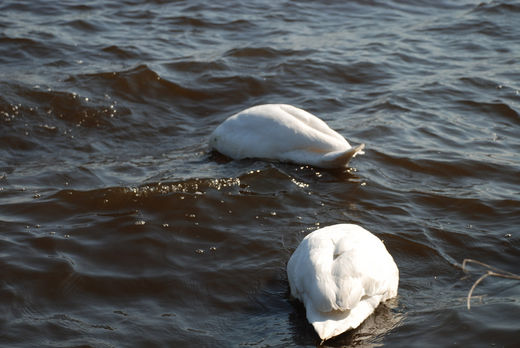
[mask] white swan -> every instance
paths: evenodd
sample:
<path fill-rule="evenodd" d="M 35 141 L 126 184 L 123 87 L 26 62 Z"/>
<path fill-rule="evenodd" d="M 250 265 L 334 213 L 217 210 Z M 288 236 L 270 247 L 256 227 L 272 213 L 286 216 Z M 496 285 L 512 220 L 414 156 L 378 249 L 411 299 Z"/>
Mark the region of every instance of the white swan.
<path fill-rule="evenodd" d="M 306 236 L 290 258 L 287 267 L 287 273 L 292 296 L 304 302 L 307 318 L 323 341 L 359 326 L 380 303 L 397 295 L 399 272 L 395 262 L 379 238 L 358 225 L 348 224 L 338 224 L 319 229 Z"/>
<path fill-rule="evenodd" d="M 364 143 L 353 148 L 344 137 L 330 128 L 326 123 L 317 117 L 303 110 L 290 105 L 280 104 L 268 104 L 251 107 L 231 116 L 216 128 L 210 136 L 210 147 L 215 150 L 233 159 L 256 158 L 291 162 L 299 164 L 308 164 L 325 168 L 336 168 L 346 166 L 350 160 L 358 154 L 363 154 Z"/>

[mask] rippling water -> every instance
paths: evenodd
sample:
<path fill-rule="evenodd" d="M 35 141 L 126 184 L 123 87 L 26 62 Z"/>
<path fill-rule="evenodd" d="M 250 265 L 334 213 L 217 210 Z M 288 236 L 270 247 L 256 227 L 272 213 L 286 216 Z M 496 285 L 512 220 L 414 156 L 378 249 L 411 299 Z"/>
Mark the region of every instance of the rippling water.
<path fill-rule="evenodd" d="M 359 223 L 383 239 L 401 270 L 398 300 L 380 309 L 358 329 L 325 343 L 332 346 L 515 346 L 520 339 L 520 285 L 511 279 L 487 278 L 477 287 L 470 312 L 466 308 L 466 293 L 483 270 L 465 276 L 460 267 L 463 258 L 474 258 L 510 272 L 520 272 L 520 41 L 518 33 L 520 5 L 517 1 L 254 1 L 89 1 L 5 0 L 0 3 L 0 305 L 0 345 L 12 347 L 260 346 L 264 347 L 315 346 L 320 341 L 307 322 L 302 306 L 290 299 L 284 265 L 304 235 L 321 226 L 344 222 Z M 353 144 L 366 143 L 366 154 L 355 159 L 348 170 L 326 171 L 317 168 L 252 160 L 231 161 L 207 150 L 207 137 L 229 115 L 252 105 L 272 102 L 293 104 L 320 116 Z"/>

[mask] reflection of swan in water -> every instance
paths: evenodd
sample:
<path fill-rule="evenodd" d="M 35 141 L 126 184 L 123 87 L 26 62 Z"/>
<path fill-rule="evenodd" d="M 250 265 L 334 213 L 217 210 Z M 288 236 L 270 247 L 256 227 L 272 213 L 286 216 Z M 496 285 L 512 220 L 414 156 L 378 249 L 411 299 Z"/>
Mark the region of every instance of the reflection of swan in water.
<path fill-rule="evenodd" d="M 331 347 L 362 347 L 366 348 L 379 347 L 383 345 L 385 337 L 393 330 L 400 326 L 405 317 L 399 306 L 397 298 L 393 298 L 379 305 L 371 315 L 356 328 L 325 341 L 321 341 L 320 348 Z M 289 314 L 289 320 L 294 341 L 297 345 L 304 346 L 308 346 L 317 340 L 312 325 L 305 320 L 305 307 L 299 303 L 292 303 L 293 309 Z"/>
<path fill-rule="evenodd" d="M 391 309 L 397 307 L 397 299 L 394 298 L 385 302 L 376 308 L 373 314 L 368 317 L 359 327 L 345 334 L 333 338 L 322 344 L 321 347 L 325 347 L 328 345 L 332 347 L 337 346 L 353 346 L 374 347 L 378 347 L 382 345 L 382 341 L 386 335 L 388 333 L 395 328 L 398 327 L 403 319 L 403 314 L 395 312 Z"/>
<path fill-rule="evenodd" d="M 392 257 L 378 238 L 360 226 L 349 224 L 338 224 L 317 230 L 306 236 L 290 258 L 287 267 L 287 272 L 292 296 L 302 301 L 305 305 L 307 318 L 323 341 L 359 326 L 372 313 L 380 303 L 396 296 L 399 279 L 399 271 Z"/>
<path fill-rule="evenodd" d="M 290 105 L 280 104 L 268 104 L 251 107 L 231 116 L 215 129 L 210 137 L 210 147 L 225 155 L 234 159 L 255 158 L 314 165 L 318 167 L 329 168 L 345 167 L 352 158 L 359 154 L 363 154 L 364 143 L 353 148 L 344 137 L 330 128 L 327 124 L 317 117 L 303 110 Z"/>

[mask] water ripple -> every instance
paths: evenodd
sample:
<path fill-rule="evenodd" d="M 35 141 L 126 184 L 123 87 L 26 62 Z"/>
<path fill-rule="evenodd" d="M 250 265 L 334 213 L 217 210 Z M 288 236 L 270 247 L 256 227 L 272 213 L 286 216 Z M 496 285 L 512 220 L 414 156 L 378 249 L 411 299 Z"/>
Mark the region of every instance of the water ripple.
<path fill-rule="evenodd" d="M 517 332 L 518 286 L 510 281 L 488 278 L 478 286 L 471 312 L 465 308 L 465 295 L 479 274 L 464 275 L 459 264 L 467 256 L 515 273 L 520 255 L 519 100 L 517 1 L 501 0 L 488 2 L 460 1 L 355 1 L 245 2 L 93 0 L 82 3 L 49 1 L 5 0 L 0 3 L 0 230 L 0 299 L 2 334 L 0 344 L 11 347 L 54 346 L 112 347 L 131 342 L 131 346 L 314 346 L 320 342 L 306 319 L 304 309 L 289 298 L 285 262 L 306 234 L 320 227 L 335 223 L 360 223 L 382 239 L 399 266 L 401 278 L 397 301 L 377 311 L 362 327 L 325 344 L 329 345 L 446 346 L 454 343 L 511 346 Z M 366 143 L 366 153 L 350 163 L 350 168 L 331 170 L 249 159 L 236 162 L 208 150 L 208 136 L 223 119 L 251 105 L 274 102 L 293 104 L 316 114 L 354 144 Z"/>

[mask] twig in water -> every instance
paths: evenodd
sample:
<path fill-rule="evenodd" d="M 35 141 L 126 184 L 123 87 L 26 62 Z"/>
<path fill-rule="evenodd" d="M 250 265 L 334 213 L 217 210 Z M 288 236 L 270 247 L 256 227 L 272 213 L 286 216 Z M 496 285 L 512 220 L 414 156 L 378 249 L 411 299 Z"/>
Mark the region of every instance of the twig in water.
<path fill-rule="evenodd" d="M 467 307 L 470 311 L 470 303 L 473 291 L 480 282 L 489 276 L 493 276 L 510 279 L 520 280 L 520 275 L 515 274 L 507 271 L 504 271 L 484 263 L 473 259 L 464 259 L 462 265 L 462 270 L 466 273 L 470 272 L 466 268 L 467 263 L 472 263 L 477 264 L 487 269 L 486 273 L 485 273 L 475 281 L 468 293 L 467 298 Z"/>

